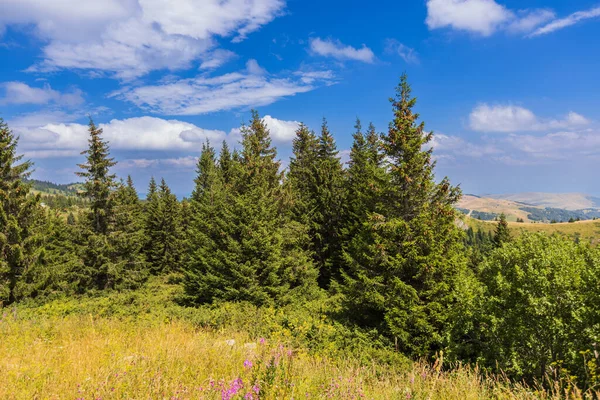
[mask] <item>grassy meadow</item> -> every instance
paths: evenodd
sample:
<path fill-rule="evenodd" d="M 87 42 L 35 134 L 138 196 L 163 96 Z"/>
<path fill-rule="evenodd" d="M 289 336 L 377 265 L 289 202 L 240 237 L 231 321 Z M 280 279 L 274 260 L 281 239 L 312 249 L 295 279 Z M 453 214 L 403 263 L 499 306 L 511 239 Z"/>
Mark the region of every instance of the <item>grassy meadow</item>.
<path fill-rule="evenodd" d="M 138 292 L 55 300 L 42 305 L 32 303 L 0 310 L 0 398 L 7 399 L 490 399 L 533 399 L 586 398 L 583 394 L 567 386 L 550 390 L 536 390 L 460 365 L 442 367 L 442 359 L 431 362 L 411 362 L 393 351 L 385 349 L 366 333 L 344 331 L 316 309 L 263 309 L 240 303 L 194 309 L 178 306 L 173 300 L 177 295 L 177 287 L 154 280 Z"/>
<path fill-rule="evenodd" d="M 538 232 L 549 234 L 557 234 L 572 239 L 579 237 L 579 241 L 592 243 L 590 244 L 597 245 L 600 241 L 600 220 L 588 220 L 586 221 L 579 221 L 571 223 L 566 222 L 562 223 L 526 223 L 508 222 L 511 233 L 514 237 L 518 237 L 524 232 L 529 232 L 533 233 Z M 465 217 L 466 224 L 476 230 L 481 230 L 485 232 L 493 232 L 496 228 L 496 222 L 492 221 L 483 221 L 471 218 Z"/>

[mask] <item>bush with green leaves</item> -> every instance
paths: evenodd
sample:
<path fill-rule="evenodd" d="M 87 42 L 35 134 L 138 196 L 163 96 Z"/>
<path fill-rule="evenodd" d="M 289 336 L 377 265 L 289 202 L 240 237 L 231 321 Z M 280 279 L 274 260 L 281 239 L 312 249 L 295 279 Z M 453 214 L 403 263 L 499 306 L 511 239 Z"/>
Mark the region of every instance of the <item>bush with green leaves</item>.
<path fill-rule="evenodd" d="M 513 378 L 539 381 L 549 378 L 576 376 L 580 386 L 586 387 L 600 383 L 597 377 L 598 369 L 596 345 L 600 338 L 600 253 L 595 249 L 555 236 L 546 236 L 542 234 L 525 234 L 514 242 L 506 244 L 492 252 L 480 266 L 479 276 L 484 286 L 478 307 L 480 351 L 480 361 L 486 366 L 506 373 Z"/>

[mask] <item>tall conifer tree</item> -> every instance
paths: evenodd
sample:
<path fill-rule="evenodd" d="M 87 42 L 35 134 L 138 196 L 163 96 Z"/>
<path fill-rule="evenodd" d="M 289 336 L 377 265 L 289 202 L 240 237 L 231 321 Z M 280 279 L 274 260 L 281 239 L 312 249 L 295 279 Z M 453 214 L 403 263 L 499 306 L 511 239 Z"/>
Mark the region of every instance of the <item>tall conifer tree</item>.
<path fill-rule="evenodd" d="M 192 302 L 209 302 L 215 300 L 244 300 L 259 304 L 272 304 L 278 301 L 283 301 L 295 293 L 308 291 L 314 282 L 315 272 L 308 256 L 302 249 L 303 228 L 290 221 L 283 201 L 281 179 L 275 148 L 271 146 L 269 131 L 257 112 L 253 111 L 251 124 L 242 128 L 242 151 L 239 157 L 232 157 L 236 168 L 235 181 L 229 185 L 224 185 L 222 171 L 218 168 L 213 149 L 206 145 L 199 160 L 197 183 L 192 199 L 197 215 L 190 239 L 194 250 L 186 271 L 186 292 Z"/>
<path fill-rule="evenodd" d="M 378 327 L 396 340 L 398 348 L 408 354 L 420 356 L 430 354 L 443 346 L 448 327 L 449 310 L 457 298 L 456 284 L 465 269 L 465 261 L 462 252 L 462 234 L 455 224 L 456 215 L 453 206 L 460 196 L 460 190 L 445 179 L 436 184 L 433 175 L 434 163 L 431 158 L 431 150 L 426 148 L 433 135 L 425 131 L 423 123 L 417 123 L 418 117 L 412 110 L 416 102 L 411 96 L 411 89 L 404 74 L 397 90 L 397 97 L 391 100 L 395 118 L 390 124 L 388 133 L 383 136 L 384 156 L 390 161 L 387 167 L 389 183 L 384 189 L 381 211 L 373 214 L 350 245 L 349 253 L 353 255 L 345 279 L 345 290 L 352 317 L 362 324 Z"/>
<path fill-rule="evenodd" d="M 32 162 L 22 160 L 22 156 L 17 154 L 18 139 L 0 117 L 0 304 L 5 303 L 10 304 L 28 295 L 28 290 L 25 284 L 25 277 L 37 261 L 39 253 L 41 240 L 39 231 L 43 215 L 42 211 L 39 205 L 39 196 L 29 196 L 30 188 L 24 181 L 31 173 Z"/>
<path fill-rule="evenodd" d="M 340 270 L 342 263 L 342 224 L 345 218 L 346 211 L 344 193 L 344 172 L 335 141 L 328 127 L 326 120 L 324 118 L 317 146 L 317 158 L 315 168 L 315 210 L 313 214 L 311 230 L 316 264 L 319 269 L 319 285 L 323 288 L 328 288 L 332 280 L 338 280 L 340 276 Z"/>
<path fill-rule="evenodd" d="M 90 200 L 90 207 L 91 211 L 89 215 L 92 231 L 98 234 L 105 234 L 108 232 L 109 222 L 112 217 L 111 191 L 116 187 L 115 180 L 115 175 L 110 173 L 110 168 L 117 164 L 112 157 L 111 159 L 108 143 L 102 139 L 102 129 L 96 127 L 92 119 L 90 118 L 88 131 L 90 136 L 88 140 L 88 149 L 83 151 L 81 154 L 86 156 L 86 163 L 77 165 L 84 171 L 76 172 L 76 175 L 85 179 L 84 188 L 80 195 Z"/>

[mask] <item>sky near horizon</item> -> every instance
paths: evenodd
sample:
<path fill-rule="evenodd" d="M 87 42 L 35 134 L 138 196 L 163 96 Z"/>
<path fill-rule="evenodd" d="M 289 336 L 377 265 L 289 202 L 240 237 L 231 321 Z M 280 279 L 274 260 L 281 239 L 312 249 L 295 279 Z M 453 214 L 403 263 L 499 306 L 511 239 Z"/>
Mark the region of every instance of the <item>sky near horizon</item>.
<path fill-rule="evenodd" d="M 235 146 L 239 139 L 239 125 L 250 118 L 250 109 L 256 108 L 266 121 L 284 166 L 290 157 L 292 140 L 299 120 L 317 132 L 326 117 L 343 159 L 347 159 L 357 116 L 365 126 L 372 121 L 379 131 L 385 131 L 392 115 L 389 101 L 402 73 L 406 71 L 418 101 L 416 110 L 435 135 L 432 143 L 437 161 L 436 177 L 447 176 L 465 192 L 477 194 L 533 191 L 556 192 L 581 192 L 600 196 L 600 183 L 595 174 L 600 163 L 600 5 L 597 1 L 517 0 L 316 1 L 310 0 L 0 0 L 0 115 L 20 137 L 19 150 L 36 164 L 34 178 L 63 183 L 76 181 L 76 164 L 82 162 L 80 151 L 86 148 L 88 114 L 101 126 L 118 163 L 114 170 L 121 178 L 131 174 L 139 192 L 144 192 L 150 176 L 164 177 L 175 193 L 183 197 L 192 191 L 195 165 L 202 144 L 207 138 L 217 148 L 224 139 Z"/>

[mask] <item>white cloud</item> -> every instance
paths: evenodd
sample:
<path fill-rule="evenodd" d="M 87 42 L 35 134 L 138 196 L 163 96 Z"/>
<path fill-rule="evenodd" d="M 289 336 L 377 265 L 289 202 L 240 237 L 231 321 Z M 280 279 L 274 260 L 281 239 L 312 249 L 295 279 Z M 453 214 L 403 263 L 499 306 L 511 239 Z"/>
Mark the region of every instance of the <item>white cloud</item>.
<path fill-rule="evenodd" d="M 283 0 L 204 0 L 200 2 L 193 0 L 108 0 L 100 2 L 72 0 L 51 1 L 43 0 L 3 0 L 0 27 L 10 25 L 33 26 L 36 34 L 47 43 L 43 49 L 43 61 L 31 67 L 30 71 L 49 71 L 63 68 L 110 72 L 123 79 L 135 78 L 157 69 L 173 70 L 190 67 L 194 61 L 201 59 L 205 63 L 204 68 L 214 67 L 230 55 L 223 52 L 208 54 L 215 45 L 215 37 L 233 37 L 235 42 L 242 40 L 248 35 L 281 14 L 285 5 Z"/>
<path fill-rule="evenodd" d="M 480 158 L 494 155 L 501 154 L 502 150 L 495 145 L 491 143 L 475 144 L 467 141 L 460 137 L 436 133 L 433 137 L 433 140 L 429 143 L 437 156 L 443 156 L 453 158 L 456 156 L 465 157 Z"/>
<path fill-rule="evenodd" d="M 338 60 L 350 60 L 361 61 L 367 63 L 374 63 L 374 54 L 370 48 L 363 44 L 361 48 L 355 48 L 349 45 L 345 45 L 338 40 L 323 40 L 320 38 L 312 38 L 310 41 L 310 50 L 315 54 L 327 57 L 331 57 Z"/>
<path fill-rule="evenodd" d="M 567 131 L 547 134 L 542 136 L 524 135 L 510 135 L 506 140 L 513 148 L 525 153 L 530 157 L 538 161 L 561 160 L 573 160 L 580 157 L 592 156 L 596 156 L 600 154 L 600 132 L 593 130 L 586 131 Z"/>
<path fill-rule="evenodd" d="M 588 19 L 600 17 L 600 7 L 596 7 L 589 10 L 576 12 L 564 18 L 557 19 L 539 28 L 533 32 L 530 36 L 537 36 L 547 34 L 576 24 L 580 22 Z"/>
<path fill-rule="evenodd" d="M 414 49 L 407 46 L 401 43 L 395 39 L 386 39 L 386 52 L 390 54 L 396 54 L 403 58 L 406 63 L 413 64 L 419 64 L 419 58 L 417 53 Z"/>
<path fill-rule="evenodd" d="M 199 68 L 202 70 L 213 69 L 217 68 L 223 65 L 232 59 L 236 57 L 236 54 L 231 51 L 222 49 L 218 49 L 205 56 L 205 57 Z"/>
<path fill-rule="evenodd" d="M 114 119 L 107 123 L 97 124 L 103 131 L 103 138 L 109 142 L 111 150 L 144 151 L 173 151 L 184 152 L 189 151 L 200 152 L 201 144 L 208 140 L 215 145 L 225 140 L 234 145 L 241 139 L 239 127 L 232 129 L 227 135 L 225 131 L 202 128 L 190 123 L 172 119 L 170 120 L 145 116 L 120 120 Z M 35 158 L 66 157 L 76 156 L 88 146 L 88 125 L 70 122 L 59 122 L 60 118 L 71 119 L 70 115 L 61 113 L 51 114 L 44 113 L 37 117 L 33 114 L 10 120 L 9 124 L 15 133 L 20 136 L 19 150 L 29 157 Z M 280 144 L 291 143 L 299 123 L 295 121 L 285 121 L 266 115 L 263 119 L 270 131 L 274 142 Z M 186 167 L 193 163 L 192 156 L 179 158 L 161 160 L 161 165 Z M 42 122 L 46 117 L 48 122 Z"/>
<path fill-rule="evenodd" d="M 121 161 L 116 166 L 121 169 L 129 169 L 134 168 L 138 169 L 166 167 L 173 167 L 186 170 L 193 170 L 197 165 L 198 157 L 190 156 L 184 156 L 186 157 L 159 159 L 149 159 L 145 158 L 139 159 L 128 159 Z"/>
<path fill-rule="evenodd" d="M 528 33 L 555 17 L 554 11 L 546 9 L 535 9 L 511 10 L 493 0 L 427 0 L 427 13 L 426 24 L 430 30 L 445 28 L 468 32 L 485 36 L 490 36 L 498 31 L 503 30 L 513 33 Z"/>
<path fill-rule="evenodd" d="M 510 32 L 519 33 L 529 33 L 537 27 L 555 18 L 555 14 L 552 10 L 544 9 L 538 9 L 536 10 L 529 10 L 521 11 L 519 17 L 515 19 L 509 24 L 507 28 Z"/>
<path fill-rule="evenodd" d="M 274 142 L 283 143 L 291 143 L 296 136 L 296 132 L 300 125 L 300 123 L 296 121 L 287 121 L 281 120 L 274 118 L 269 115 L 263 116 L 263 120 L 270 132 L 272 138 Z"/>
<path fill-rule="evenodd" d="M 75 106 L 84 102 L 81 90 L 75 89 L 66 93 L 62 93 L 51 88 L 47 83 L 41 88 L 32 87 L 24 83 L 12 81 L 0 84 L 0 88 L 4 88 L 4 97 L 0 99 L 0 104 L 35 104 L 39 105 L 51 103 L 67 106 Z"/>
<path fill-rule="evenodd" d="M 512 13 L 506 8 L 500 5 L 493 0 L 427 0 L 427 16 L 426 23 L 429 29 L 436 29 L 449 27 L 458 30 L 463 30 L 488 36 L 494 33 L 500 26 L 508 21 L 512 18 Z"/>
<path fill-rule="evenodd" d="M 103 131 L 103 136 L 110 144 L 111 149 L 116 150 L 187 150 L 199 148 L 199 143 L 206 140 L 217 141 L 224 139 L 226 135 L 225 131 L 203 129 L 192 124 L 176 120 L 166 120 L 147 116 L 120 120 L 115 119 L 107 123 L 98 125 Z M 9 121 L 12 128 L 20 137 L 19 147 L 28 154 L 35 154 L 39 157 L 61 156 L 70 150 L 76 150 L 81 151 L 87 147 L 88 131 L 87 125 L 76 123 L 50 123 L 43 125 L 26 125 L 17 121 Z"/>
<path fill-rule="evenodd" d="M 201 76 L 160 84 L 128 88 L 112 93 L 111 96 L 128 101 L 151 112 L 169 115 L 195 115 L 247 107 L 256 107 L 270 104 L 282 98 L 313 90 L 317 87 L 319 77 L 313 76 L 311 81 L 302 78 L 295 78 L 295 73 L 290 77 L 275 77 L 266 73 L 254 60 L 249 60 L 246 70 L 213 77 Z"/>
<path fill-rule="evenodd" d="M 531 111 L 523 107 L 508 105 L 501 105 L 491 106 L 487 104 L 481 104 L 474 109 L 469 116 L 470 126 L 472 130 L 483 132 L 501 132 L 505 133 L 531 131 L 537 131 L 553 129 L 564 129 L 572 127 L 581 127 L 590 123 L 584 116 L 571 111 L 564 119 L 540 119 Z"/>

